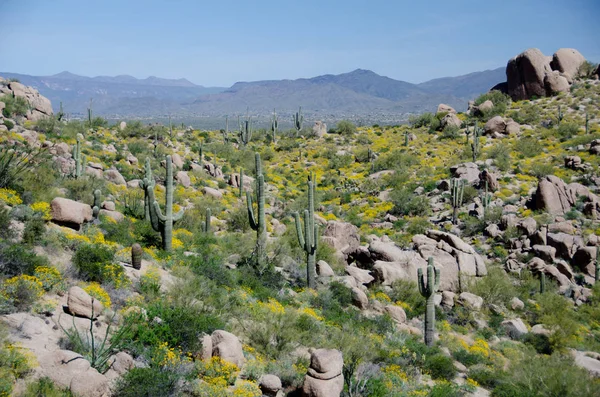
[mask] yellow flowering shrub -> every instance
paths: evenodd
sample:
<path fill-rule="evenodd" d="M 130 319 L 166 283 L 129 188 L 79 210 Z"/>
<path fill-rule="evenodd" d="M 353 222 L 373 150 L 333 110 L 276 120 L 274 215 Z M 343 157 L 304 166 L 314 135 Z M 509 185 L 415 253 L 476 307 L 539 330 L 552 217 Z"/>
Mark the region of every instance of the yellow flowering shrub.
<path fill-rule="evenodd" d="M 51 213 L 50 204 L 46 202 L 36 202 L 32 204 L 31 203 L 30 207 L 33 211 L 36 215 L 37 214 L 41 215 L 42 219 L 46 220 L 50 220 L 51 218 Z"/>
<path fill-rule="evenodd" d="M 190 361 L 190 358 L 183 355 L 181 350 L 179 348 L 169 347 L 168 342 L 162 342 L 154 351 L 152 357 L 152 362 L 157 365 L 163 367 L 169 367 L 173 368 L 183 363 Z"/>
<path fill-rule="evenodd" d="M 173 237 L 172 240 L 172 248 L 175 249 L 180 249 L 184 247 L 184 246 L 183 242 L 179 239 L 175 237 Z"/>
<path fill-rule="evenodd" d="M 10 301 L 13 305 L 19 309 L 27 309 L 44 294 L 44 289 L 41 281 L 37 277 L 28 275 L 19 275 L 6 280 L 1 287 L 1 293 L 4 298 Z"/>
<path fill-rule="evenodd" d="M 239 368 L 234 364 L 226 361 L 214 355 L 210 360 L 198 362 L 198 369 L 199 377 L 206 382 L 212 385 L 222 386 L 222 387 L 233 384 L 239 372 Z"/>
<path fill-rule="evenodd" d="M 140 278 L 140 291 L 146 291 L 150 290 L 156 292 L 160 291 L 161 281 L 161 277 L 159 273 L 157 268 L 151 266 Z"/>
<path fill-rule="evenodd" d="M 47 266 L 39 266 L 35 268 L 34 275 L 42 284 L 44 290 L 49 291 L 62 282 L 62 276 L 60 272 L 56 268 Z"/>
<path fill-rule="evenodd" d="M 263 395 L 257 383 L 252 381 L 246 380 L 239 380 L 234 384 L 233 395 L 235 397 L 259 397 Z"/>
<path fill-rule="evenodd" d="M 3 201 L 6 205 L 13 206 L 22 204 L 22 201 L 17 192 L 11 189 L 4 188 L 0 188 L 0 201 Z"/>
<path fill-rule="evenodd" d="M 302 315 L 306 315 L 318 321 L 323 321 L 324 319 L 322 316 L 318 315 L 314 309 L 310 307 L 304 307 L 298 310 L 298 312 Z"/>
<path fill-rule="evenodd" d="M 272 298 L 270 298 L 268 302 L 258 302 L 257 304 L 259 308 L 261 308 L 265 309 L 270 312 L 276 314 L 284 314 L 285 312 L 285 308 L 276 300 Z"/>
<path fill-rule="evenodd" d="M 111 301 L 110 297 L 106 291 L 99 284 L 95 282 L 90 282 L 87 286 L 83 288 L 90 296 L 100 301 L 105 308 L 109 308 L 111 305 Z"/>

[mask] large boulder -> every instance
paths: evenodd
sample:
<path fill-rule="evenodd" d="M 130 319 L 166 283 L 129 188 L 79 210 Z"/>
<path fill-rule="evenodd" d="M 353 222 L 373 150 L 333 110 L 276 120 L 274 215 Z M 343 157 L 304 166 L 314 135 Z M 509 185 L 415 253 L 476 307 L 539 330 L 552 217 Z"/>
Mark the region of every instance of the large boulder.
<path fill-rule="evenodd" d="M 492 134 L 497 133 L 504 134 L 504 133 L 506 129 L 506 123 L 503 117 L 501 116 L 495 116 L 488 120 L 484 126 L 484 134 L 489 135 L 487 134 Z"/>
<path fill-rule="evenodd" d="M 312 129 L 314 135 L 320 138 L 321 138 L 326 135 L 327 131 L 327 126 L 324 122 L 320 121 L 316 121 L 313 126 Z"/>
<path fill-rule="evenodd" d="M 119 171 L 115 169 L 110 169 L 105 171 L 104 171 L 103 175 L 106 180 L 117 185 L 127 185 L 126 181 Z"/>
<path fill-rule="evenodd" d="M 567 212 L 577 203 L 578 197 L 583 197 L 589 203 L 594 203 L 599 210 L 599 201 L 596 195 L 590 192 L 588 188 L 578 183 L 571 183 L 567 185 L 563 180 L 556 176 L 552 175 L 540 179 L 537 189 L 533 197 L 532 202 L 534 209 L 544 210 L 555 215 L 562 215 Z"/>
<path fill-rule="evenodd" d="M 451 172 L 454 178 L 465 179 L 470 185 L 479 181 L 479 170 L 477 164 L 470 162 L 466 162 L 468 163 L 463 163 L 455 165 L 450 168 L 450 172 Z"/>
<path fill-rule="evenodd" d="M 360 237 L 358 228 L 350 223 L 337 221 L 328 221 L 323 233 L 324 241 L 327 243 L 343 255 L 346 255 L 360 246 Z"/>
<path fill-rule="evenodd" d="M 580 52 L 575 49 L 569 48 L 560 48 L 557 52 L 553 54 L 552 60 L 550 63 L 551 68 L 556 71 L 566 74 L 572 78 L 577 77 L 578 72 L 580 67 L 585 63 L 585 58 Z"/>
<path fill-rule="evenodd" d="M 343 357 L 340 351 L 332 349 L 315 349 L 311 351 L 311 363 L 304 380 L 301 392 L 302 397 L 339 397 L 344 388 L 344 381 L 342 373 L 343 365 Z"/>
<path fill-rule="evenodd" d="M 81 287 L 73 286 L 68 290 L 67 305 L 68 312 L 72 315 L 91 319 L 96 318 L 102 314 L 103 306 L 100 301 L 92 297 L 85 291 Z"/>
<path fill-rule="evenodd" d="M 53 112 L 50 100 L 42 95 L 35 89 L 24 85 L 18 82 L 10 82 L 7 86 L 11 93 L 16 97 L 22 97 L 29 103 L 30 109 L 27 113 L 26 118 L 32 121 L 36 121 L 46 117 L 51 116 Z"/>
<path fill-rule="evenodd" d="M 455 109 L 452 107 L 446 104 L 441 103 L 441 104 L 438 105 L 437 112 L 435 113 L 452 113 L 456 114 L 457 113 Z"/>
<path fill-rule="evenodd" d="M 211 334 L 212 350 L 212 356 L 220 357 L 223 360 L 235 364 L 238 368 L 242 367 L 245 361 L 242 345 L 239 339 L 235 335 L 223 330 L 216 330 Z"/>
<path fill-rule="evenodd" d="M 78 227 L 85 222 L 90 222 L 93 218 L 92 206 L 72 200 L 58 197 L 51 201 L 51 211 L 52 221 L 69 226 L 74 226 Z"/>
<path fill-rule="evenodd" d="M 546 89 L 547 96 L 551 96 L 563 92 L 568 92 L 570 87 L 568 80 L 557 71 L 553 71 L 546 74 L 544 78 L 544 85 Z"/>
<path fill-rule="evenodd" d="M 449 113 L 443 117 L 440 121 L 440 127 L 443 129 L 449 126 L 452 127 L 460 128 L 462 123 L 460 119 L 455 113 Z"/>

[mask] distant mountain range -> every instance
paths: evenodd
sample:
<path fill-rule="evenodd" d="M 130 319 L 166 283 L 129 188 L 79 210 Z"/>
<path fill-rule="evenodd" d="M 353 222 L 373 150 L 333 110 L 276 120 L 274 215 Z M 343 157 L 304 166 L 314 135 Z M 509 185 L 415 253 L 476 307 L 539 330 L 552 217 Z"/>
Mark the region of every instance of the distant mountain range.
<path fill-rule="evenodd" d="M 461 76 L 440 78 L 418 84 L 414 84 L 381 76 L 371 71 L 359 69 L 351 72 L 337 75 L 324 75 L 306 79 L 239 82 L 228 88 L 199 86 L 185 79 L 172 80 L 153 77 L 141 79 L 125 75 L 112 77 L 106 76 L 86 77 L 64 72 L 51 76 L 35 76 L 0 72 L 0 76 L 7 78 L 17 78 L 23 83 L 34 87 L 51 100 L 56 111 L 62 101 L 65 111 L 76 117 L 85 114 L 92 97 L 94 114 L 112 118 L 163 118 L 170 115 L 174 118 L 221 117 L 226 114 L 242 114 L 249 108 L 254 116 L 266 118 L 274 108 L 280 115 L 289 115 L 301 105 L 306 114 L 324 120 L 333 120 L 343 118 L 394 122 L 406 119 L 408 114 L 434 110 L 439 103 L 446 103 L 460 110 L 466 109 L 467 102 L 505 79 L 505 68 L 501 68 L 473 73 Z"/>

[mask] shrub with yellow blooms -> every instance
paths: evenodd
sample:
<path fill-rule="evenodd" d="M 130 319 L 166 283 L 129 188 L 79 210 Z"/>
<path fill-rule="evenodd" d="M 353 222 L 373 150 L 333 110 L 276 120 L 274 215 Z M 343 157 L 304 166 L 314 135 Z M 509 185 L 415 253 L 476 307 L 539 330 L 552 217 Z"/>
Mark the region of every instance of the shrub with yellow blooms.
<path fill-rule="evenodd" d="M 100 301 L 105 308 L 109 308 L 111 305 L 111 299 L 107 292 L 102 288 L 100 284 L 95 282 L 90 282 L 87 286 L 83 288 L 90 296 Z"/>
<path fill-rule="evenodd" d="M 21 199 L 15 190 L 4 188 L 0 188 L 0 201 L 5 203 L 6 205 L 13 206 L 22 204 L 22 200 Z"/>
<path fill-rule="evenodd" d="M 41 281 L 37 277 L 28 275 L 19 275 L 6 280 L 1 287 L 1 293 L 5 299 L 6 299 L 19 310 L 25 310 L 27 309 L 44 294 L 44 289 Z"/>

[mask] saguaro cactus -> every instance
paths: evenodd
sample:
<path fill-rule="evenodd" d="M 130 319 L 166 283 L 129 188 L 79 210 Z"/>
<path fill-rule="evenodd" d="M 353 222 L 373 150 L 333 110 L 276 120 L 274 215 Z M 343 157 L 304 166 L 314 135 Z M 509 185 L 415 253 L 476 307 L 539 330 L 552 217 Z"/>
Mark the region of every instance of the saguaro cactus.
<path fill-rule="evenodd" d="M 374 162 L 375 158 L 373 151 L 372 152 L 371 148 L 368 148 L 368 160 L 370 164 L 370 173 L 374 173 L 375 166 Z"/>
<path fill-rule="evenodd" d="M 473 142 L 471 145 L 473 162 L 476 162 L 478 157 L 480 153 L 480 143 L 479 139 L 480 135 L 480 130 L 476 124 L 474 128 L 473 135 Z"/>
<path fill-rule="evenodd" d="M 251 141 L 252 133 L 252 127 L 251 116 L 250 118 L 248 111 L 246 115 L 246 120 L 242 121 L 241 122 L 238 115 L 239 131 L 239 138 L 241 143 L 245 146 Z"/>
<path fill-rule="evenodd" d="M 139 270 L 141 269 L 141 265 L 142 257 L 143 252 L 141 247 L 140 244 L 136 243 L 134 244 L 133 244 L 131 248 L 132 266 L 134 269 Z"/>
<path fill-rule="evenodd" d="M 434 342 L 435 324 L 435 314 L 434 295 L 439 286 L 440 276 L 440 270 L 434 267 L 433 262 L 433 257 L 428 257 L 427 278 L 424 282 L 423 276 L 423 272 L 421 268 L 418 269 L 418 280 L 419 290 L 422 296 L 426 298 L 426 308 L 424 330 L 424 341 L 427 346 L 431 346 Z"/>
<path fill-rule="evenodd" d="M 482 202 L 484 214 L 484 218 L 488 212 L 491 202 L 491 196 L 488 192 L 488 182 L 486 179 L 485 184 L 485 190 L 484 195 L 482 198 Z"/>
<path fill-rule="evenodd" d="M 165 214 L 162 213 L 159 203 L 155 199 L 150 207 L 150 213 L 151 223 L 154 230 L 161 233 L 163 248 L 166 252 L 172 250 L 172 234 L 173 224 L 182 218 L 183 214 L 183 209 L 173 215 L 173 177 L 172 160 L 170 155 L 166 155 L 166 178 L 165 182 L 166 192 Z"/>
<path fill-rule="evenodd" d="M 458 211 L 463 202 L 464 188 L 464 180 L 456 178 L 451 180 L 451 195 L 453 212 L 452 219 L 453 224 L 456 224 L 458 219 Z"/>
<path fill-rule="evenodd" d="M 204 158 L 203 147 L 203 142 L 200 142 L 199 149 L 198 147 L 199 157 L 199 164 L 203 165 L 202 164 L 203 158 Z"/>
<path fill-rule="evenodd" d="M 242 168 L 240 166 L 238 185 L 239 183 L 239 197 L 241 198 L 243 194 L 244 180 L 244 172 Z"/>
<path fill-rule="evenodd" d="M 83 176 L 84 174 L 86 159 L 85 155 L 81 155 L 81 149 L 83 138 L 83 134 L 77 134 L 76 143 L 73 148 L 73 155 L 75 162 L 75 168 L 73 176 L 77 179 Z"/>
<path fill-rule="evenodd" d="M 589 115 L 587 111 L 586 110 L 585 123 L 585 131 L 586 135 L 589 134 Z"/>
<path fill-rule="evenodd" d="M 250 192 L 246 191 L 247 209 L 251 228 L 257 232 L 257 240 L 255 252 L 256 254 L 256 265 L 260 270 L 264 267 L 266 259 L 266 238 L 265 204 L 264 183 L 264 177 L 262 173 L 261 161 L 259 153 L 255 153 L 256 183 L 255 187 L 257 206 L 257 210 L 256 217 L 252 203 L 252 198 Z"/>
<path fill-rule="evenodd" d="M 93 210 L 93 216 L 96 220 L 98 217 L 101 205 L 101 191 L 97 188 L 94 192 L 94 200 L 92 208 Z"/>
<path fill-rule="evenodd" d="M 540 285 L 540 294 L 541 294 L 545 293 L 546 289 L 546 280 L 544 271 L 540 271 L 539 277 Z"/>
<path fill-rule="evenodd" d="M 274 108 L 273 116 L 271 122 L 272 141 L 275 145 L 276 142 L 276 139 L 278 127 L 278 118 L 277 114 Z"/>
<path fill-rule="evenodd" d="M 202 231 L 205 233 L 210 233 L 211 229 L 211 221 L 212 213 L 210 208 L 206 208 L 206 213 L 204 225 L 203 224 Z"/>
<path fill-rule="evenodd" d="M 58 121 L 62 121 L 62 120 L 64 116 L 63 108 L 63 104 L 61 100 L 60 105 L 60 109 L 56 116 Z"/>
<path fill-rule="evenodd" d="M 302 231 L 302 225 L 298 211 L 294 213 L 295 222 L 298 241 L 300 245 L 306 253 L 307 263 L 307 286 L 310 288 L 316 288 L 316 252 L 318 248 L 318 241 L 319 237 L 318 232 L 318 227 L 315 223 L 314 218 L 314 191 L 315 187 L 314 176 L 309 175 L 308 180 L 308 207 L 310 208 L 304 210 L 304 235 Z"/>
<path fill-rule="evenodd" d="M 408 147 L 409 143 L 409 131 L 407 130 L 405 130 L 404 135 L 404 146 L 407 147 Z"/>
<path fill-rule="evenodd" d="M 293 115 L 293 123 L 294 127 L 296 130 L 296 137 L 298 137 L 303 125 L 304 117 L 302 113 L 302 109 L 303 108 L 299 107 L 299 111 L 294 114 L 296 115 Z"/>
<path fill-rule="evenodd" d="M 90 105 L 87 110 L 88 116 L 88 122 L 89 128 L 92 128 L 93 111 L 92 108 L 93 98 L 91 98 L 90 101 Z"/>
<path fill-rule="evenodd" d="M 228 115 L 226 115 L 226 125 L 224 131 L 222 128 L 221 131 L 222 134 L 224 139 L 224 142 L 226 145 L 229 141 L 229 134 L 228 119 Z"/>
<path fill-rule="evenodd" d="M 149 157 L 147 157 L 145 163 L 145 176 L 140 183 L 140 187 L 144 190 L 144 213 L 146 221 L 151 221 L 150 211 L 150 207 L 154 201 L 154 192 L 155 182 L 153 176 Z"/>
<path fill-rule="evenodd" d="M 600 282 L 600 248 L 599 246 L 596 250 L 595 270 L 595 283 L 596 283 Z"/>
<path fill-rule="evenodd" d="M 558 124 L 560 124 L 561 123 L 564 117 L 564 115 L 562 111 L 561 105 L 558 105 L 558 116 L 557 114 Z"/>

